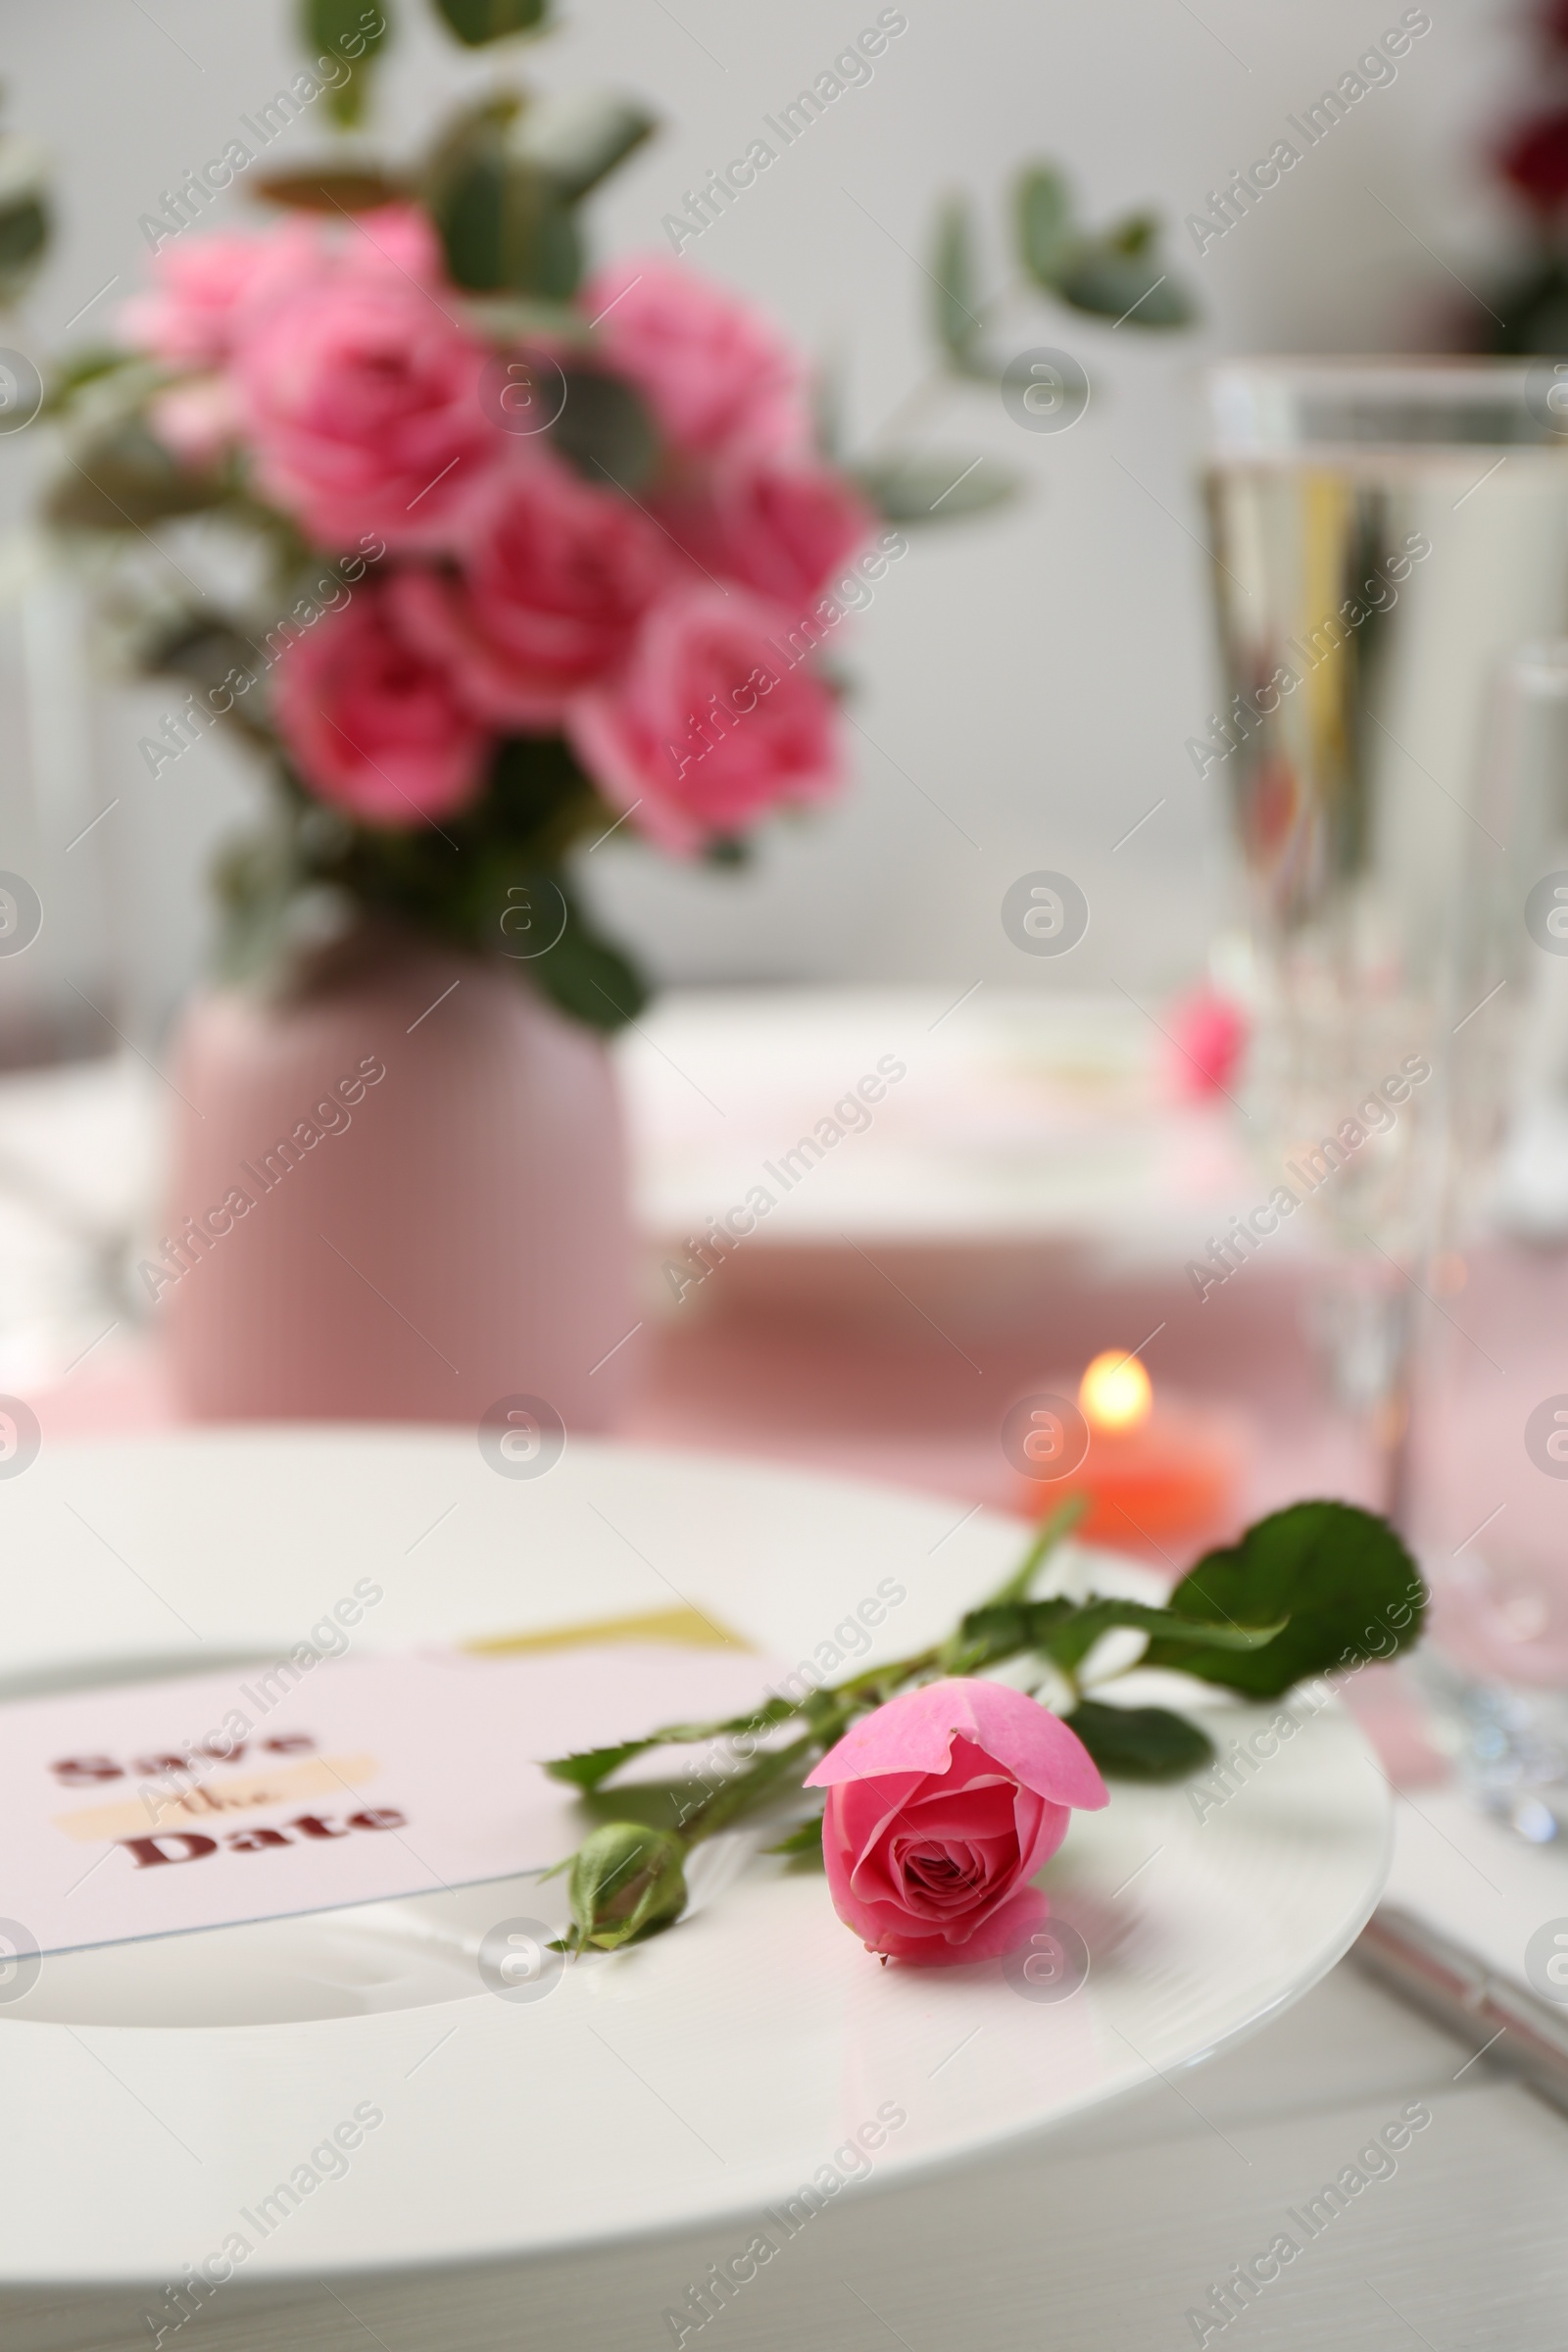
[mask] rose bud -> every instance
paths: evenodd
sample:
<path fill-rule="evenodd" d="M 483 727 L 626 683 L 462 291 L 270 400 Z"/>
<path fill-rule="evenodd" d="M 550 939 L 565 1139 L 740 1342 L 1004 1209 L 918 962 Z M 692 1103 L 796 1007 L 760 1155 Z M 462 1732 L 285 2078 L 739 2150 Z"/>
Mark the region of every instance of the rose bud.
<path fill-rule="evenodd" d="M 831 1895 L 840 1917 L 877 1953 L 923 1965 L 955 1964 L 999 1956 L 1024 1943 L 1049 1915 L 1048 1899 L 1027 1882 L 1062 1842 L 1073 1807 L 1099 1809 L 1109 1798 L 1087 1749 L 1069 1727 L 1016 1688 L 980 1680 L 954 1678 L 905 1692 L 857 1722 L 808 1776 L 805 1786 L 827 1788 L 822 1845 Z"/>
<path fill-rule="evenodd" d="M 573 1858 L 567 1886 L 578 1942 L 612 1950 L 673 1923 L 687 1901 L 681 1842 L 668 1832 L 629 1823 L 612 1823 L 594 1832 Z"/>

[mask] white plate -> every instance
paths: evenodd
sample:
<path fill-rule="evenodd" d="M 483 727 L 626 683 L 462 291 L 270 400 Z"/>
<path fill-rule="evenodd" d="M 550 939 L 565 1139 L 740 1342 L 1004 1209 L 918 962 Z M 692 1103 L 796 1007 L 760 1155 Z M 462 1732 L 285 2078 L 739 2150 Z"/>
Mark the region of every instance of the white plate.
<path fill-rule="evenodd" d="M 560 1898 L 529 1882 L 49 1962 L 25 2007 L 0 2007 L 0 2097 L 8 2156 L 0 2284 L 175 2279 L 238 2231 L 251 2241 L 246 2280 L 533 2253 L 679 2228 L 786 2201 L 887 2106 L 906 2115 L 869 2161 L 886 2183 L 1065 2122 L 1208 2054 L 1307 1989 L 1345 1950 L 1371 1910 L 1388 1863 L 1386 1786 L 1349 1718 L 1330 1710 L 1290 1742 L 1235 1799 L 1199 1822 L 1184 1790 L 1118 1788 L 1106 1813 L 1079 1817 L 1043 1882 L 1088 1936 L 1089 1982 L 1059 2003 L 1023 1997 L 997 1963 L 944 1972 L 881 1969 L 833 1916 L 822 1882 L 762 1861 L 672 1934 L 627 1953 L 574 1964 L 544 2000 L 514 2005 L 482 1989 L 474 1955 L 485 1929 Z M 881 1635 L 884 1655 L 920 1646 L 1013 1562 L 1020 1524 L 885 1489 L 730 1462 L 580 1444 L 537 1481 L 495 1476 L 470 1439 L 430 1431 L 199 1434 L 45 1454 L 0 1490 L 0 1615 L 10 1690 L 289 1648 L 364 1574 L 386 1588 L 363 1638 L 394 1647 L 698 1602 L 775 1655 L 807 1657 L 885 1577 L 907 1589 Z M 244 2219 L 367 2101 L 385 2121 L 266 2235 Z"/>

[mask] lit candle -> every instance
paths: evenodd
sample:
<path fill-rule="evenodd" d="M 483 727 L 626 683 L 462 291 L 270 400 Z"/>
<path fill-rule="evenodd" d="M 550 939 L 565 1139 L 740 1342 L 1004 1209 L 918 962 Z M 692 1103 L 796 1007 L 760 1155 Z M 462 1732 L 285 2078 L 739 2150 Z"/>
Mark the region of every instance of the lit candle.
<path fill-rule="evenodd" d="M 1027 1480 L 1028 1509 L 1037 1513 L 1050 1506 L 1053 1497 L 1084 1493 L 1091 1504 L 1077 1531 L 1088 1540 L 1157 1553 L 1167 1538 L 1182 1538 L 1220 1528 L 1230 1512 L 1236 1480 L 1238 1448 L 1234 1429 L 1218 1414 L 1164 1400 L 1156 1406 L 1150 1376 L 1137 1354 L 1108 1349 L 1096 1356 L 1084 1372 L 1076 1396 L 1090 1442 L 1081 1462 L 1054 1483 Z"/>

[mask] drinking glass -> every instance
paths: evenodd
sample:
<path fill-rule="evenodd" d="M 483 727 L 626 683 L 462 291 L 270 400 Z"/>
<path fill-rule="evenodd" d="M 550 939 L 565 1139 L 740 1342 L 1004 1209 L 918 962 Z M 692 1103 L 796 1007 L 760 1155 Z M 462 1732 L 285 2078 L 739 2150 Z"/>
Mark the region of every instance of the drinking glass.
<path fill-rule="evenodd" d="M 1207 375 L 1211 448 L 1205 478 L 1225 698 L 1193 747 L 1199 766 L 1223 780 L 1251 931 L 1257 1020 L 1247 1105 L 1262 1160 L 1295 1195 L 1323 1250 L 1317 1301 L 1331 1371 L 1342 1401 L 1365 1412 L 1378 1454 L 1382 1505 L 1405 1522 L 1413 1314 L 1500 1118 L 1508 854 L 1481 756 L 1487 699 L 1499 659 L 1522 642 L 1568 629 L 1568 375 L 1551 363 L 1469 360 L 1237 361 Z"/>
<path fill-rule="evenodd" d="M 1490 718 L 1481 780 L 1481 812 L 1507 845 L 1499 862 L 1497 1089 L 1504 1116 L 1496 1164 L 1477 1158 L 1467 1220 L 1457 1227 L 1456 1282 L 1441 1315 L 1427 1316 L 1414 1390 L 1409 1530 L 1434 1592 L 1433 1630 L 1419 1667 L 1464 1779 L 1484 1806 L 1537 1842 L 1568 1836 L 1568 641 L 1525 646 L 1505 664 Z"/>

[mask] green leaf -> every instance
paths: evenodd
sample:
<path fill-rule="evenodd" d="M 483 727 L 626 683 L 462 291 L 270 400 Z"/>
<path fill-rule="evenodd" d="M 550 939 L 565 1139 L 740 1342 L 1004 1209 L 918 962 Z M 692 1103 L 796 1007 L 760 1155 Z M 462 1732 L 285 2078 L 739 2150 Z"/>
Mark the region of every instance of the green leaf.
<path fill-rule="evenodd" d="M 326 96 L 332 118 L 341 127 L 351 127 L 362 119 L 368 97 L 372 60 L 387 38 L 391 27 L 386 12 L 387 0 L 300 0 L 300 31 L 313 62 L 318 56 L 330 55 L 348 68 L 348 78 L 330 87 Z"/>
<path fill-rule="evenodd" d="M 443 242 L 448 270 L 457 284 L 477 292 L 509 291 L 563 302 L 575 291 L 582 272 L 582 248 L 568 199 L 551 175 L 518 152 L 517 127 L 524 112 L 515 96 L 489 99 L 460 117 L 441 139 L 426 169 L 422 195 Z"/>
<path fill-rule="evenodd" d="M 1176 1650 L 1200 1647 L 1209 1650 L 1250 1652 L 1272 1643 L 1283 1630 L 1284 1620 L 1276 1620 L 1265 1626 L 1234 1625 L 1227 1622 L 1188 1620 L 1178 1613 L 1126 1600 L 1097 1597 L 1088 1601 L 1071 1620 L 1051 1629 L 1037 1645 L 1067 1673 L 1075 1670 L 1104 1634 L 1119 1628 L 1145 1632 Z"/>
<path fill-rule="evenodd" d="M 1122 1628 L 1143 1631 L 1173 1645 L 1252 1651 L 1273 1642 L 1283 1629 L 1283 1619 L 1265 1626 L 1234 1625 L 1222 1619 L 1209 1622 L 1128 1599 L 1092 1595 L 1079 1602 L 1058 1595 L 1039 1602 L 990 1603 L 964 1617 L 959 1635 L 982 1653 L 977 1662 L 999 1659 L 1030 1649 L 1043 1653 L 1065 1671 L 1073 1672 L 1105 1633 Z"/>
<path fill-rule="evenodd" d="M 821 1815 L 816 1815 L 799 1827 L 775 1844 L 762 1849 L 767 1853 L 784 1857 L 800 1867 L 825 1868 Z"/>
<path fill-rule="evenodd" d="M 487 879 L 484 903 L 474 909 L 479 925 L 474 944 L 495 947 L 496 901 L 505 906 L 507 881 L 528 878 L 519 870 L 516 850 L 524 847 L 534 867 L 561 856 L 597 802 L 592 787 L 564 738 L 517 736 L 501 740 L 492 762 L 486 802 L 477 813 L 484 835 L 497 846 L 502 870 Z"/>
<path fill-rule="evenodd" d="M 0 307 L 10 307 L 19 301 L 42 261 L 47 246 L 50 226 L 50 214 L 42 197 L 29 195 L 0 206 Z"/>
<path fill-rule="evenodd" d="M 1042 1650 L 1057 1632 L 1083 1615 L 1082 1604 L 1068 1597 L 1059 1596 L 1040 1601 L 993 1601 L 966 1613 L 943 1657 L 944 1670 L 951 1674 L 966 1674 L 1031 1649 Z"/>
<path fill-rule="evenodd" d="M 820 1812 L 799 1826 L 776 1843 L 764 1849 L 767 1853 L 788 1856 L 821 1852 L 823 1818 Z"/>
<path fill-rule="evenodd" d="M 1103 239 L 1083 241 L 1064 261 L 1055 278 L 1055 289 L 1063 300 L 1079 311 L 1151 329 L 1167 329 L 1189 325 L 1196 314 L 1191 298 L 1152 245 L 1153 222 L 1141 218 Z"/>
<path fill-rule="evenodd" d="M 621 1744 L 569 1754 L 547 1763 L 544 1768 L 550 1777 L 582 1789 L 593 1789 L 625 1764 L 660 1742 L 658 1735 Z"/>
<path fill-rule="evenodd" d="M 434 0 L 439 14 L 459 39 L 468 46 L 481 46 L 513 34 L 541 30 L 548 16 L 549 0 Z"/>
<path fill-rule="evenodd" d="M 33 141 L 15 134 L 0 135 L 0 308 L 10 307 L 21 299 L 45 256 L 52 223 L 47 188 L 47 161 L 44 150 Z"/>
<path fill-rule="evenodd" d="M 1162 1782 L 1186 1777 L 1206 1765 L 1215 1753 L 1211 1741 L 1200 1727 L 1166 1709 L 1152 1707 L 1123 1709 L 1086 1698 L 1063 1720 L 1079 1736 L 1099 1769 L 1106 1776 L 1150 1782 Z"/>
<path fill-rule="evenodd" d="M 628 381 L 591 368 L 573 368 L 565 369 L 565 400 L 548 437 L 583 477 L 601 488 L 612 486 L 626 493 L 636 493 L 649 481 L 659 463 L 660 447 L 657 429 L 645 401 Z"/>
<path fill-rule="evenodd" d="M 1397 1653 L 1419 1640 L 1427 1602 L 1426 1589 L 1410 1553 L 1385 1521 L 1352 1505 L 1323 1500 L 1299 1503 L 1257 1522 L 1235 1546 L 1210 1553 L 1194 1567 L 1169 1595 L 1169 1610 L 1186 1617 L 1255 1628 L 1287 1616 L 1285 1630 L 1260 1649 L 1250 1651 L 1155 1636 L 1143 1664 L 1171 1667 L 1256 1696 L 1275 1695 L 1310 1677 Z"/>
<path fill-rule="evenodd" d="M 832 465 L 842 467 L 847 462 L 844 388 L 841 368 L 824 362 L 817 368 L 811 380 L 810 401 L 814 440 L 821 456 Z"/>
<path fill-rule="evenodd" d="M 1044 290 L 1055 291 L 1060 270 L 1073 245 L 1070 193 L 1064 176 L 1048 164 L 1031 167 L 1021 174 L 1015 187 L 1014 214 L 1019 260 L 1026 273 Z"/>
<path fill-rule="evenodd" d="M 973 514 L 1011 501 L 1022 487 L 1019 475 L 988 456 L 977 463 L 961 456 L 921 454 L 866 463 L 852 469 L 853 477 L 866 498 L 888 521 L 921 523 Z"/>
<path fill-rule="evenodd" d="M 650 991 L 629 957 L 591 930 L 578 905 L 567 895 L 566 926 L 555 946 L 523 966 L 560 1009 L 590 1026 L 611 1034 L 638 1016 L 649 1001 Z"/>
<path fill-rule="evenodd" d="M 1029 1586 L 1049 1555 L 1086 1513 L 1090 1504 L 1090 1496 L 1075 1493 L 1043 1517 L 1021 1563 L 989 1598 L 994 1605 L 1027 1598 Z"/>
<path fill-rule="evenodd" d="M 956 195 L 948 198 L 939 209 L 933 248 L 931 275 L 934 282 L 934 321 L 938 339 L 951 362 L 965 373 L 970 371 L 972 354 L 982 326 L 973 257 L 973 229 L 967 199 Z"/>
<path fill-rule="evenodd" d="M 44 415 L 57 416 L 67 409 L 77 394 L 113 375 L 121 369 L 142 365 L 138 356 L 122 349 L 102 346 L 88 348 L 55 368 L 50 376 L 43 409 Z"/>
<path fill-rule="evenodd" d="M 512 145 L 516 159 L 544 173 L 566 203 L 576 203 L 623 162 L 657 127 L 657 119 L 629 100 L 609 93 L 587 92 L 537 101 L 522 119 Z"/>
<path fill-rule="evenodd" d="M 49 495 L 46 512 L 51 522 L 62 528 L 116 531 L 137 529 L 168 518 L 204 511 L 221 503 L 224 492 L 215 478 L 185 470 L 138 418 L 129 418 L 66 450 L 66 466 Z"/>
<path fill-rule="evenodd" d="M 671 1724 L 631 1742 L 575 1753 L 547 1763 L 544 1768 L 552 1777 L 583 1788 L 595 1788 L 629 1760 L 662 1743 L 695 1745 L 725 1738 L 752 1738 L 801 1712 L 799 1704 L 779 1697 L 765 1701 L 748 1715 L 707 1722 Z"/>
<path fill-rule="evenodd" d="M 291 209 L 336 214 L 368 211 L 407 200 L 410 192 L 406 182 L 392 174 L 373 168 L 364 167 L 338 170 L 296 171 L 264 175 L 255 183 L 254 191 L 261 199 Z"/>

